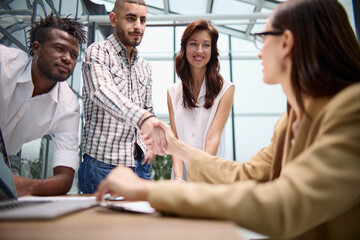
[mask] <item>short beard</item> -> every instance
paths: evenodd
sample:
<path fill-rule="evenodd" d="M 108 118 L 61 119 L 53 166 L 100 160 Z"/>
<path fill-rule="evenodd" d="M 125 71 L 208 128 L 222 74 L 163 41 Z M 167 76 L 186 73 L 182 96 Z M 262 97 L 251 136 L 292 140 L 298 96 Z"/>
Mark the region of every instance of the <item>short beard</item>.
<path fill-rule="evenodd" d="M 141 41 L 142 41 L 142 37 L 139 37 L 139 41 L 131 41 L 126 37 L 125 33 L 122 32 L 117 34 L 119 36 L 117 36 L 121 43 L 125 45 L 126 46 L 131 47 L 135 47 L 139 45 L 140 45 Z"/>
<path fill-rule="evenodd" d="M 37 66 L 39 71 L 50 80 L 57 82 L 61 82 L 66 81 L 66 80 L 70 75 L 69 76 L 65 78 L 59 75 L 55 74 L 52 73 L 50 67 L 44 63 L 43 62 L 41 59 L 41 57 L 40 56 L 37 60 Z"/>

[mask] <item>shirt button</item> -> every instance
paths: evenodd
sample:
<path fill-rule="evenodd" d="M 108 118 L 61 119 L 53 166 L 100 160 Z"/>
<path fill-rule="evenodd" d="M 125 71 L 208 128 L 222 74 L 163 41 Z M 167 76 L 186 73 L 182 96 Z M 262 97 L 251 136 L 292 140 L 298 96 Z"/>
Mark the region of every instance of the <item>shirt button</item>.
<path fill-rule="evenodd" d="M 192 137 L 194 137 L 194 133 L 193 132 Z"/>

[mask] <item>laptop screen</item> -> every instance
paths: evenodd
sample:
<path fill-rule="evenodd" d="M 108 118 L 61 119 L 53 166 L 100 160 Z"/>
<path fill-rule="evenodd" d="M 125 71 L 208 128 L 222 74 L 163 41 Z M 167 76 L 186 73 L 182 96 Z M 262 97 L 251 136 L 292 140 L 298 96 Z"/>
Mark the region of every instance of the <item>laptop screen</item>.
<path fill-rule="evenodd" d="M 3 141 L 2 133 L 0 127 L 0 200 L 11 199 L 16 199 L 17 195 L 16 190 L 11 171 L 6 161 L 8 160 L 5 145 Z"/>

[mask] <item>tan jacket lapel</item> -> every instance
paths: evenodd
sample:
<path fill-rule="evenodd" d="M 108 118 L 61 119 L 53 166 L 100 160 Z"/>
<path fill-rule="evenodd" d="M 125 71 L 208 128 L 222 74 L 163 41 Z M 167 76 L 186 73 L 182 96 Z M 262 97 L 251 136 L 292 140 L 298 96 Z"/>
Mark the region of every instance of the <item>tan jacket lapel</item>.
<path fill-rule="evenodd" d="M 328 102 L 330 100 L 327 98 L 318 98 L 316 99 L 311 99 L 305 107 L 309 115 L 304 115 L 304 117 L 300 124 L 298 133 L 294 141 L 293 146 L 291 142 L 292 140 L 292 135 L 291 126 L 295 119 L 295 114 L 293 110 L 290 113 L 289 120 L 286 133 L 285 142 L 284 153 L 283 157 L 282 166 L 292 161 L 310 145 L 311 145 L 313 141 L 315 136 L 318 132 L 317 126 L 320 124 L 314 124 L 319 121 L 318 117 L 323 115 L 324 107 Z"/>

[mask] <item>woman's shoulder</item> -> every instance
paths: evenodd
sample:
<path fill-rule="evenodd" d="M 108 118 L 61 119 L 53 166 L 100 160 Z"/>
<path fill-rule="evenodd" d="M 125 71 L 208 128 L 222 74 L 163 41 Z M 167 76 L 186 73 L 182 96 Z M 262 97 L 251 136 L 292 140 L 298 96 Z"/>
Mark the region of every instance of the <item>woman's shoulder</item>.
<path fill-rule="evenodd" d="M 228 89 L 232 86 L 234 86 L 234 84 L 232 82 L 225 80 L 223 81 L 223 85 L 219 95 L 221 96 L 219 97 L 222 97 Z"/>
<path fill-rule="evenodd" d="M 168 91 L 171 92 L 178 92 L 182 91 L 182 86 L 181 82 L 177 82 L 175 83 L 168 88 Z"/>
<path fill-rule="evenodd" d="M 171 98 L 172 98 L 182 95 L 182 86 L 181 82 L 177 82 L 175 83 L 168 88 L 168 92 Z"/>
<path fill-rule="evenodd" d="M 221 88 L 226 89 L 227 89 L 232 86 L 234 86 L 234 83 L 233 83 L 229 81 L 224 79 L 223 82 L 223 87 Z"/>
<path fill-rule="evenodd" d="M 329 112 L 334 112 L 334 114 L 338 115 L 341 113 L 354 112 L 359 112 L 360 108 L 360 83 L 355 83 L 345 88 L 331 98 L 326 107 L 326 111 Z"/>

